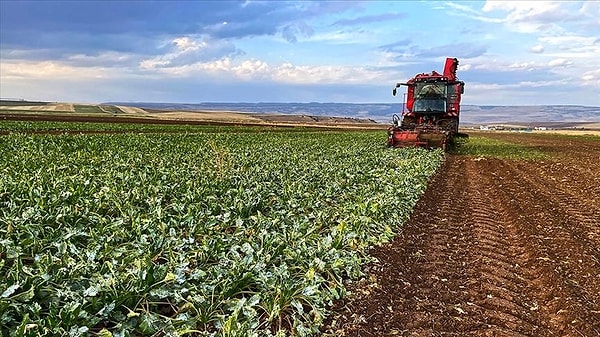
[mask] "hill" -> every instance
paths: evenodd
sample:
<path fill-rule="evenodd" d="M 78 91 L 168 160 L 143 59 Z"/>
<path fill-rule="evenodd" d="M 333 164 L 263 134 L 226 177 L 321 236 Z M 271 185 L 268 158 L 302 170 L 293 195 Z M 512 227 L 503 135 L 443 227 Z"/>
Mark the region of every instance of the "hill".
<path fill-rule="evenodd" d="M 46 114 L 61 115 L 131 117 L 149 119 L 225 123 L 233 123 L 335 125 L 359 125 L 363 127 L 387 125 L 394 114 L 401 114 L 403 104 L 381 103 L 286 103 L 261 102 L 257 103 L 224 103 L 220 102 L 186 103 L 113 102 L 94 104 L 60 103 L 56 102 L 36 102 L 16 100 L 0 100 L 0 114 Z M 462 105 L 461 125 L 466 126 L 493 125 L 511 125 L 531 127 L 574 128 L 580 127 L 600 129 L 600 106 L 564 105 L 516 106 Z"/>

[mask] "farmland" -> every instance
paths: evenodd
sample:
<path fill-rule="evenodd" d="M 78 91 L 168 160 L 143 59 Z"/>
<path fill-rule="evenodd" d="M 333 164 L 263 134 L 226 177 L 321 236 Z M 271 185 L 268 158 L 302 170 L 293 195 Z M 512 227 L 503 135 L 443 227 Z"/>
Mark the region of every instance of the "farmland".
<path fill-rule="evenodd" d="M 367 118 L 344 117 L 336 117 L 325 115 L 313 115 L 275 112 L 278 110 L 267 110 L 262 113 L 250 113 L 237 111 L 219 110 L 228 107 L 219 105 L 209 105 L 209 109 L 202 109 L 203 105 L 151 104 L 145 108 L 130 106 L 107 104 L 81 104 L 57 102 L 39 102 L 0 100 L 0 119 L 22 121 L 75 122 L 154 124 L 205 125 L 255 126 L 300 127 L 340 128 L 357 129 L 385 130 L 388 126 Z M 320 109 L 316 112 L 322 113 Z"/>
<path fill-rule="evenodd" d="M 331 305 L 345 294 L 344 280 L 360 278 L 370 248 L 389 241 L 409 217 L 412 209 L 425 188 L 428 178 L 444 160 L 441 152 L 412 149 L 386 150 L 382 132 L 362 131 L 345 132 L 300 130 L 275 132 L 258 128 L 195 127 L 149 128 L 144 134 L 128 128 L 115 130 L 105 124 L 87 124 L 85 132 L 73 134 L 79 127 L 53 123 L 37 126 L 28 122 L 0 122 L 5 134 L 0 137 L 0 327 L 3 335 L 99 335 L 103 336 L 156 335 L 258 336 L 317 335 Z"/>
<path fill-rule="evenodd" d="M 378 259 L 365 267 L 366 275 L 361 281 L 349 284 L 349 296 L 336 303 L 335 314 L 331 315 L 324 330 L 330 336 L 564 336 L 600 336 L 600 210 L 600 137 L 497 132 L 472 134 L 470 140 L 447 158 L 430 182 L 427 190 L 415 207 L 413 215 L 394 240 L 369 252 Z"/>

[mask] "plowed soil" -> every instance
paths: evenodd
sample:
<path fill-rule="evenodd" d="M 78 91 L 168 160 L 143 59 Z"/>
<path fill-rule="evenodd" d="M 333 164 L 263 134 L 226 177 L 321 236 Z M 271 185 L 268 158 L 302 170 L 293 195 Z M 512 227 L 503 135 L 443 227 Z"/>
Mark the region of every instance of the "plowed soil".
<path fill-rule="evenodd" d="M 367 278 L 349 285 L 350 297 L 334 305 L 334 313 L 329 319 L 324 330 L 326 335 L 345 336 L 600 336 L 600 141 L 546 136 L 509 134 L 490 134 L 489 136 L 536 147 L 551 154 L 549 159 L 534 161 L 499 159 L 450 155 L 417 205 L 411 218 L 393 242 L 371 251 L 378 261 L 367 266 Z"/>

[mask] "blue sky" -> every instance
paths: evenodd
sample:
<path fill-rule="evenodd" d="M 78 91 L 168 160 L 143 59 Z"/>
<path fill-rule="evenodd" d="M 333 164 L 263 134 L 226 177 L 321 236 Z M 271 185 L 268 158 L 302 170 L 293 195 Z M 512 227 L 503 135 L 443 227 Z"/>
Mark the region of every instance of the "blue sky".
<path fill-rule="evenodd" d="M 596 1 L 193 1 L 176 2 L 158 1 L 0 1 L 0 97 L 38 100 L 85 102 L 127 101 L 132 102 L 397 102 L 390 92 L 396 82 L 405 81 L 417 73 L 441 70 L 446 56 L 460 59 L 458 75 L 467 84 L 463 103 L 485 105 L 523 105 L 556 104 L 600 105 L 600 2 Z"/>

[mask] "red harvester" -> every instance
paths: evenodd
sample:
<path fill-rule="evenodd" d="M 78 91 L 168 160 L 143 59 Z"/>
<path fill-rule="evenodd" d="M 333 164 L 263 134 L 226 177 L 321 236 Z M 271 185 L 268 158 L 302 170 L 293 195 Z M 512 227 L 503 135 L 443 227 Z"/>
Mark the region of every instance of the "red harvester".
<path fill-rule="evenodd" d="M 407 86 L 407 90 L 403 104 L 402 119 L 396 114 L 393 115 L 392 125 L 388 130 L 388 139 L 387 143 L 389 147 L 400 147 L 413 146 L 429 148 L 441 148 L 446 150 L 447 146 L 458 132 L 461 96 L 464 92 L 464 82 L 458 80 L 456 76 L 458 61 L 455 57 L 446 59 L 443 75 L 433 71 L 429 74 L 425 73 L 417 74 L 405 83 L 397 83 L 393 90 L 393 96 L 397 94 L 397 88 L 403 85 Z"/>

